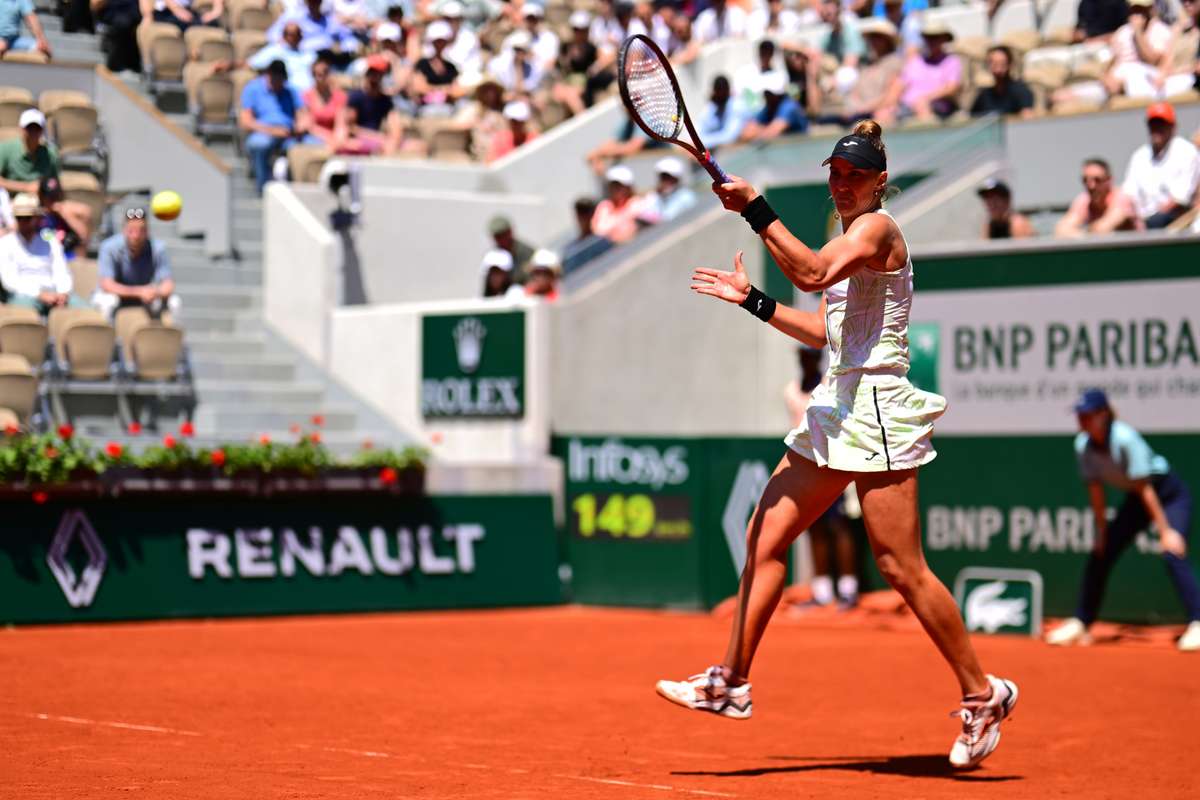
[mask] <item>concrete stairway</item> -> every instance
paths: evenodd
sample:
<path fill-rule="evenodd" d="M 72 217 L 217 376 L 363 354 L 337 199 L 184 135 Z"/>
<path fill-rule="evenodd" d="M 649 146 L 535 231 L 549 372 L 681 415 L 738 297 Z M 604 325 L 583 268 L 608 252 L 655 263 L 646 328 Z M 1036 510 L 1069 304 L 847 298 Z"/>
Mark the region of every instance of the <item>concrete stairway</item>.
<path fill-rule="evenodd" d="M 244 159 L 238 156 L 231 140 L 213 140 L 209 150 L 230 165 L 233 173 L 234 239 L 236 253 L 213 260 L 204 253 L 201 242 L 180 237 L 172 224 L 152 220 L 151 235 L 166 242 L 182 305 L 180 319 L 191 356 L 199 403 L 195 416 L 196 444 L 203 446 L 222 441 L 246 441 L 266 434 L 276 441 L 295 441 L 294 425 L 311 432 L 313 416 L 323 416 L 322 439 L 336 453 L 356 452 L 367 439 L 377 448 L 406 445 L 408 438 L 270 331 L 262 319 L 262 202 L 257 196 Z M 41 17 L 56 58 L 102 63 L 98 37 L 87 34 L 62 34 L 60 19 L 44 13 Z M 147 434 L 130 438 L 113 425 L 87 420 L 82 432 L 136 446 L 151 440 Z M 181 97 L 167 93 L 159 99 L 159 110 L 186 130 L 192 129 Z M 121 77 L 138 92 L 142 90 L 137 76 L 126 72 Z M 187 186 L 158 185 L 179 191 L 187 203 Z M 170 433 L 175 424 L 162 423 L 162 433 Z"/>

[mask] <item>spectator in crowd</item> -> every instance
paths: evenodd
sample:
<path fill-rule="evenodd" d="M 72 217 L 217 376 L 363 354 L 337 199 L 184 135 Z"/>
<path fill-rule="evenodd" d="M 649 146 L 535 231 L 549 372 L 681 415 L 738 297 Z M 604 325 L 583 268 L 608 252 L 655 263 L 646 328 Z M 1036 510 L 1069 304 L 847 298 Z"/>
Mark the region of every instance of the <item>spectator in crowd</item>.
<path fill-rule="evenodd" d="M 899 35 L 902 52 L 906 55 L 910 53 L 917 52 L 923 47 L 923 40 L 921 34 L 921 13 L 910 5 L 911 0 L 884 0 L 882 9 L 875 15 L 885 17 L 896 29 Z"/>
<path fill-rule="evenodd" d="M 557 301 L 559 294 L 559 282 L 562 270 L 558 256 L 552 251 L 544 248 L 536 250 L 531 259 L 529 277 L 525 285 L 525 296 L 536 297 L 549 302 Z"/>
<path fill-rule="evenodd" d="M 285 64 L 289 76 L 288 84 L 301 93 L 305 93 L 313 84 L 313 66 L 317 59 L 318 51 L 302 48 L 302 32 L 298 22 L 292 21 L 284 25 L 280 40 L 276 42 L 269 42 L 248 58 L 246 62 L 251 69 L 260 72 L 267 68 L 271 62 L 278 60 Z"/>
<path fill-rule="evenodd" d="M 740 67 L 734 75 L 735 96 L 739 107 L 744 114 L 754 114 L 760 110 L 764 101 L 762 85 L 762 78 L 776 70 L 775 60 L 776 46 L 772 40 L 764 40 L 758 43 L 756 60 Z"/>
<path fill-rule="evenodd" d="M 153 7 L 153 21 L 176 25 L 182 32 L 195 25 L 212 26 L 218 26 L 224 13 L 224 0 L 215 0 L 213 4 L 207 11 L 200 13 L 193 11 L 191 0 L 155 0 Z"/>
<path fill-rule="evenodd" d="M 988 217 L 983 230 L 983 238 L 990 239 L 1025 238 L 1036 236 L 1036 232 L 1028 218 L 1012 210 L 1012 195 L 1010 187 L 1003 180 L 989 179 L 983 183 L 977 191 L 986 208 Z"/>
<path fill-rule="evenodd" d="M 581 113 L 595 103 L 595 95 L 612 84 L 615 77 L 613 71 L 602 69 L 599 63 L 599 51 L 588 37 L 588 30 L 591 24 L 591 15 L 586 11 L 578 10 L 570 15 L 571 38 L 559 49 L 558 72 L 561 79 L 552 86 L 552 98 L 566 105 L 573 115 Z"/>
<path fill-rule="evenodd" d="M 591 28 L 591 38 L 609 63 L 615 62 L 616 55 L 621 45 L 628 37 L 638 34 L 646 35 L 650 33 L 642 22 L 634 16 L 635 7 L 632 0 L 600 0 L 600 6 Z"/>
<path fill-rule="evenodd" d="M 536 91 L 541 85 L 545 75 L 533 53 L 533 40 L 527 30 L 517 30 L 505 39 L 501 52 L 489 63 L 489 71 L 509 93 L 515 96 L 526 96 Z"/>
<path fill-rule="evenodd" d="M 336 21 L 353 32 L 360 40 L 364 41 L 368 39 L 371 28 L 377 23 L 376 16 L 367 0 L 332 0 L 332 10 Z"/>
<path fill-rule="evenodd" d="M 1028 85 L 1021 80 L 1013 78 L 1011 72 L 1013 57 L 1011 49 L 1004 45 L 994 45 L 987 51 L 987 66 L 993 82 L 991 86 L 982 88 L 977 93 L 970 111 L 973 116 L 992 114 L 1032 116 L 1034 100 L 1033 94 Z"/>
<path fill-rule="evenodd" d="M 140 51 L 136 38 L 136 31 L 142 20 L 139 0 L 91 0 L 90 12 L 95 21 L 101 23 L 104 29 L 101 42 L 101 49 L 106 55 L 105 65 L 108 70 L 117 73 L 127 70 L 140 73 L 142 68 Z"/>
<path fill-rule="evenodd" d="M 0 238 L 0 282 L 7 293 L 9 304 L 37 309 L 44 316 L 51 308 L 64 306 L 86 307 L 86 303 L 72 294 L 73 283 L 62 248 L 56 238 L 42 235 L 38 225 L 43 213 L 34 194 L 22 192 L 12 198 L 12 212 L 15 218 L 16 228 L 14 233 Z"/>
<path fill-rule="evenodd" d="M 942 23 L 934 21 L 925 23 L 921 33 L 925 44 L 923 52 L 910 55 L 901 74 L 902 86 L 900 115 L 911 115 L 923 120 L 947 117 L 958 109 L 957 97 L 963 80 L 963 65 L 958 56 L 949 52 L 947 48 L 954 37 L 950 29 Z"/>
<path fill-rule="evenodd" d="M 145 208 L 135 207 L 126 210 L 122 232 L 106 239 L 101 244 L 98 257 L 99 290 L 95 299 L 95 305 L 111 317 L 118 308 L 143 306 L 154 318 L 159 318 L 164 310 L 179 311 L 179 305 L 166 247 L 162 241 L 150 237 L 148 229 L 149 218 Z"/>
<path fill-rule="evenodd" d="M 500 131 L 492 138 L 491 147 L 487 154 L 486 160 L 490 162 L 498 160 L 527 142 L 531 141 L 537 137 L 537 131 L 530 126 L 531 112 L 528 103 L 522 100 L 508 102 L 504 108 L 504 116 L 508 123 L 508 127 Z"/>
<path fill-rule="evenodd" d="M 703 45 L 720 39 L 745 37 L 747 30 L 747 15 L 741 6 L 729 4 L 726 0 L 711 0 L 710 5 L 696 16 L 694 26 L 694 36 Z"/>
<path fill-rule="evenodd" d="M 483 66 L 482 52 L 478 36 L 468 27 L 463 24 L 463 5 L 457 0 L 450 0 L 442 5 L 440 10 L 441 18 L 451 27 L 452 39 L 446 50 L 446 58 L 458 67 L 461 73 L 468 75 L 475 75 L 482 72 Z"/>
<path fill-rule="evenodd" d="M 732 96 L 729 80 L 723 75 L 719 75 L 714 78 L 709 101 L 700 120 L 700 137 L 711 150 L 737 141 L 740 137 L 743 125 L 743 117 Z"/>
<path fill-rule="evenodd" d="M 690 18 L 685 14 L 680 13 L 675 16 L 671 23 L 672 35 L 666 53 L 675 66 L 683 66 L 693 62 L 699 55 L 702 42 L 694 36 L 694 29 Z"/>
<path fill-rule="evenodd" d="M 454 120 L 471 131 L 471 148 L 474 153 L 484 156 L 490 152 L 494 138 L 509 127 L 508 122 L 504 115 L 504 88 L 493 78 L 487 75 L 475 89 L 472 101 L 461 106 Z"/>
<path fill-rule="evenodd" d="M 489 221 L 488 228 L 496 248 L 505 251 L 510 254 L 515 272 L 514 279 L 517 283 L 523 284 L 527 278 L 528 266 L 534 252 L 534 248 L 517 237 L 510 219 L 502 215 L 496 215 Z"/>
<path fill-rule="evenodd" d="M 824 124 L 850 125 L 858 120 L 874 118 L 885 124 L 895 116 L 895 107 L 902 89 L 900 76 L 905 62 L 897 50 L 899 36 L 893 24 L 888 19 L 876 17 L 862 21 L 860 31 L 868 45 L 868 57 L 860 66 L 859 76 L 852 90 L 844 97 L 834 93 L 827 95 L 822 91 L 812 104 L 819 113 L 818 118 Z"/>
<path fill-rule="evenodd" d="M 586 158 L 595 173 L 603 177 L 610 163 L 635 155 L 646 149 L 653 149 L 662 145 L 650 138 L 631 120 L 627 117 L 619 123 L 616 139 L 605 141 L 588 153 Z M 715 145 L 705 141 L 711 148 Z"/>
<path fill-rule="evenodd" d="M 534 2 L 527 2 L 523 4 L 524 26 L 529 35 L 531 42 L 531 54 L 536 65 L 543 74 L 552 72 L 558 60 L 560 45 L 558 37 L 554 32 L 543 26 L 543 22 L 545 14 L 544 8 L 539 4 Z"/>
<path fill-rule="evenodd" d="M 635 194 L 633 172 L 628 166 L 618 165 L 609 168 L 605 174 L 608 190 L 607 197 L 597 205 L 592 222 L 592 229 L 596 234 L 605 237 L 617 245 L 633 239 L 638 230 L 637 219 L 641 209 L 641 199 Z"/>
<path fill-rule="evenodd" d="M 416 62 L 412 79 L 412 93 L 418 100 L 421 114 L 434 115 L 448 115 L 464 93 L 458 80 L 460 72 L 457 66 L 446 57 L 445 52 L 454 36 L 451 26 L 443 20 L 435 20 L 426 27 L 425 40 L 432 48 L 432 54 L 421 58 Z"/>
<path fill-rule="evenodd" d="M 859 62 L 866 54 L 866 45 L 860 33 L 858 19 L 852 12 L 843 11 L 837 0 L 821 0 L 819 7 L 820 19 L 827 27 L 818 44 L 816 53 L 810 53 L 809 60 L 815 69 L 821 64 L 821 54 L 832 57 L 839 63 L 834 76 L 836 91 L 844 96 L 852 89 L 857 77 L 857 69 Z"/>
<path fill-rule="evenodd" d="M 347 93 L 333 82 L 330 78 L 332 68 L 329 59 L 317 59 L 311 69 L 312 78 L 311 85 L 302 95 L 304 107 L 308 112 L 311 120 L 310 133 L 320 140 L 332 151 L 345 153 L 356 152 L 355 148 L 347 146 L 348 131 L 345 125 L 344 116 L 348 98 Z"/>
<path fill-rule="evenodd" d="M 800 30 L 802 23 L 800 15 L 784 6 L 783 0 L 769 0 L 764 4 L 760 5 L 749 13 L 746 27 L 747 37 L 754 41 L 767 38 L 784 39 L 795 34 Z"/>
<path fill-rule="evenodd" d="M 18 119 L 21 137 L 0 141 L 0 186 L 11 194 L 26 193 L 37 196 L 42 179 L 59 176 L 59 160 L 57 150 L 44 140 L 45 116 L 39 109 L 30 108 L 23 111 Z M 85 244 L 90 236 L 93 226 L 91 209 L 86 203 L 62 199 L 56 202 L 55 209 L 83 239 Z"/>
<path fill-rule="evenodd" d="M 36 14 L 32 0 L 0 0 L 0 58 L 8 51 L 23 51 L 36 50 L 41 52 L 48 58 L 52 57 L 51 49 L 40 22 Z M 21 36 L 21 24 L 23 20 L 34 38 Z"/>
<path fill-rule="evenodd" d="M 1163 228 L 1185 213 L 1195 201 L 1200 180 L 1200 153 L 1192 143 L 1176 135 L 1176 115 L 1172 104 L 1160 101 L 1148 107 L 1146 116 L 1150 141 L 1136 149 L 1130 158 L 1122 188 L 1125 194 L 1131 198 L 1139 215 L 1146 227 L 1152 229 Z"/>
<path fill-rule="evenodd" d="M 496 248 L 488 251 L 484 256 L 481 267 L 484 277 L 483 297 L 488 298 L 510 298 L 523 297 L 525 293 L 521 286 L 514 284 L 513 278 L 514 264 L 512 255 L 508 250 Z"/>
<path fill-rule="evenodd" d="M 1074 199 L 1066 213 L 1056 225 L 1055 235 L 1060 238 L 1077 238 L 1089 233 L 1101 234 L 1116 231 L 1140 230 L 1144 227 L 1131 199 L 1120 189 L 1114 186 L 1108 162 L 1099 158 L 1090 158 L 1083 162 L 1082 173 L 1083 191 Z"/>
<path fill-rule="evenodd" d="M 1160 98 L 1189 89 L 1194 81 L 1192 76 L 1166 76 L 1164 72 L 1171 57 L 1173 35 L 1169 26 L 1156 16 L 1153 0 L 1129 0 L 1127 21 L 1114 32 L 1108 42 L 1113 56 L 1101 81 L 1084 81 L 1061 88 L 1053 94 L 1052 100 L 1055 105 L 1075 101 L 1103 103 L 1111 96 L 1122 94 L 1137 98 Z"/>
<path fill-rule="evenodd" d="M 264 75 L 247 83 L 240 98 L 239 126 L 248 133 L 245 145 L 252 161 L 258 194 L 272 176 L 272 159 L 300 142 L 319 144 L 320 140 L 308 134 L 309 116 L 298 93 L 287 82 L 287 68 L 283 61 L 277 60 L 269 64 Z"/>
<path fill-rule="evenodd" d="M 58 177 L 54 176 L 42 177 L 39 184 L 38 195 L 39 204 L 44 213 L 38 225 L 41 230 L 47 231 L 57 239 L 63 248 L 65 256 L 69 259 L 86 254 L 86 243 L 90 237 L 90 230 L 77 231 L 63 213 L 64 192 Z"/>
<path fill-rule="evenodd" d="M 383 92 L 383 81 L 390 68 L 390 64 L 385 57 L 377 54 L 369 57 L 363 88 L 350 91 L 346 104 L 346 125 L 348 136 L 358 141 L 363 151 L 389 156 L 399 152 L 403 143 L 405 124 L 394 106 L 393 98 Z"/>
<path fill-rule="evenodd" d="M 762 76 L 761 83 L 764 95 L 763 107 L 746 121 L 741 134 L 741 140 L 745 142 L 760 142 L 769 141 L 788 133 L 804 133 L 808 127 L 808 118 L 799 104 L 787 94 L 788 80 L 785 72 L 778 70 Z"/>
<path fill-rule="evenodd" d="M 1080 0 L 1077 12 L 1077 21 L 1072 40 L 1077 43 L 1088 42 L 1106 43 L 1114 32 L 1126 23 L 1129 10 L 1126 0 Z"/>
<path fill-rule="evenodd" d="M 690 188 L 682 185 L 685 174 L 684 165 L 677 157 L 665 157 L 655 164 L 657 179 L 656 189 L 643 200 L 638 217 L 639 221 L 648 224 L 655 224 L 672 220 L 695 205 L 697 201 L 695 194 Z"/>
<path fill-rule="evenodd" d="M 383 22 L 375 28 L 374 37 L 377 47 L 377 52 L 355 60 L 348 70 L 351 74 L 365 76 L 369 59 L 374 56 L 380 56 L 387 60 L 389 68 L 384 77 L 383 89 L 386 94 L 393 96 L 398 105 L 408 105 L 406 94 L 410 86 L 415 60 L 408 58 L 404 36 L 404 32 L 400 26 L 391 22 Z"/>
<path fill-rule="evenodd" d="M 649 31 L 650 38 L 670 57 L 668 50 L 672 45 L 672 36 L 671 23 L 677 13 L 674 0 L 639 0 L 635 5 L 634 17 Z"/>
<path fill-rule="evenodd" d="M 609 240 L 594 233 L 592 223 L 597 205 L 593 199 L 585 197 L 576 200 L 573 206 L 579 234 L 564 250 L 561 261 L 565 272 L 570 272 L 611 248 L 612 244 Z"/>
<path fill-rule="evenodd" d="M 361 45 L 354 33 L 337 20 L 333 15 L 325 12 L 322 7 L 322 0 L 305 0 L 305 7 L 282 15 L 274 22 L 267 32 L 268 42 L 278 42 L 282 40 L 284 28 L 291 23 L 297 24 L 302 32 L 301 49 L 316 51 L 328 50 L 338 54 L 336 64 L 343 67 L 348 64 Z"/>

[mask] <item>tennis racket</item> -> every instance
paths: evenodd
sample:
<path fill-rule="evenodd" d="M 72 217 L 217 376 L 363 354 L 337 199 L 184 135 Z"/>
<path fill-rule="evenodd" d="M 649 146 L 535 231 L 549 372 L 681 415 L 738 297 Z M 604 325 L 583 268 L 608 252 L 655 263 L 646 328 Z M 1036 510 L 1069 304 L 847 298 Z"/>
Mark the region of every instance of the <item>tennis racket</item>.
<path fill-rule="evenodd" d="M 677 79 L 666 57 L 654 41 L 642 34 L 630 36 L 623 44 L 618 55 L 618 82 L 620 94 L 632 120 L 649 136 L 655 140 L 680 146 L 689 152 L 718 183 L 729 183 L 729 177 L 713 159 L 696 132 L 685 105 Z M 691 145 L 680 138 L 685 127 L 690 137 Z"/>

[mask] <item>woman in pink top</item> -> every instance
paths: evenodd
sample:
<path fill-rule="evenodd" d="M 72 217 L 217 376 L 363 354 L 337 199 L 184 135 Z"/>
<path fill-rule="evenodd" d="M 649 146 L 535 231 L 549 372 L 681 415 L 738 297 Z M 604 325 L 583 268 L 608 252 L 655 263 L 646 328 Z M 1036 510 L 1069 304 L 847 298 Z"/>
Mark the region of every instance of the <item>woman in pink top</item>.
<path fill-rule="evenodd" d="M 926 24 L 922 31 L 926 52 L 913 54 L 905 64 L 901 73 L 901 94 L 899 98 L 901 114 L 908 113 L 920 119 L 932 119 L 936 116 L 945 118 L 958 109 L 957 97 L 962 86 L 963 66 L 958 56 L 948 52 L 947 46 L 953 39 L 953 34 L 944 24 L 934 21 Z"/>
<path fill-rule="evenodd" d="M 638 231 L 637 218 L 642 206 L 641 200 L 634 193 L 634 180 L 632 171 L 624 165 L 610 167 L 605 176 L 608 183 L 609 197 L 597 205 L 592 222 L 593 233 L 616 243 L 623 243 L 632 239 Z"/>
<path fill-rule="evenodd" d="M 312 65 L 313 84 L 303 95 L 302 100 L 312 119 L 311 133 L 319 138 L 332 149 L 337 149 L 338 133 L 342 115 L 347 103 L 347 94 L 330 80 L 331 66 L 327 61 L 319 59 Z"/>
<path fill-rule="evenodd" d="M 518 147 L 537 138 L 538 132 L 529 125 L 531 114 L 529 106 L 525 101 L 518 100 L 507 103 L 504 109 L 504 116 L 508 123 L 507 127 L 495 133 L 491 140 L 486 159 L 489 163 L 497 160 L 510 153 Z"/>
<path fill-rule="evenodd" d="M 1056 225 L 1055 236 L 1062 238 L 1074 238 L 1090 233 L 1109 233 L 1115 231 L 1144 230 L 1144 225 L 1129 197 L 1113 185 L 1111 171 L 1107 162 L 1099 158 L 1090 158 L 1084 162 L 1082 178 L 1085 190 L 1076 197 L 1065 214 Z"/>

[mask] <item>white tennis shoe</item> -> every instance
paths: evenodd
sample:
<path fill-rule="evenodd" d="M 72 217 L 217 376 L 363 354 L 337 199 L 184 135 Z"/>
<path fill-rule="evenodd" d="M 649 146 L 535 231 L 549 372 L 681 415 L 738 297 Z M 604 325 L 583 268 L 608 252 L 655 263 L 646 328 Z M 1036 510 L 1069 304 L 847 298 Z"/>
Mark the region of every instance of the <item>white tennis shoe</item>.
<path fill-rule="evenodd" d="M 752 716 L 751 684 L 747 683 L 737 686 L 728 686 L 725 680 L 722 666 L 711 666 L 703 673 L 692 676 L 683 681 L 659 680 L 656 685 L 656 692 L 670 702 L 695 710 L 706 711 L 733 719 L 748 719 Z"/>
<path fill-rule="evenodd" d="M 1185 652 L 1192 651 L 1200 651 L 1200 621 L 1192 621 L 1177 642 L 1178 649 Z"/>
<path fill-rule="evenodd" d="M 976 766 L 995 750 L 1000 740 L 1000 723 L 1010 715 L 1017 702 L 1019 692 L 1015 683 L 988 674 L 987 678 L 993 690 L 991 698 L 986 701 L 963 701 L 960 709 L 950 714 L 961 719 L 962 731 L 954 743 L 949 757 L 950 763 L 957 768 L 968 768 Z"/>
<path fill-rule="evenodd" d="M 1081 645 L 1092 645 L 1092 638 L 1085 624 L 1077 618 L 1072 617 L 1066 620 L 1056 628 L 1045 635 L 1044 639 L 1047 644 L 1058 646 Z"/>

